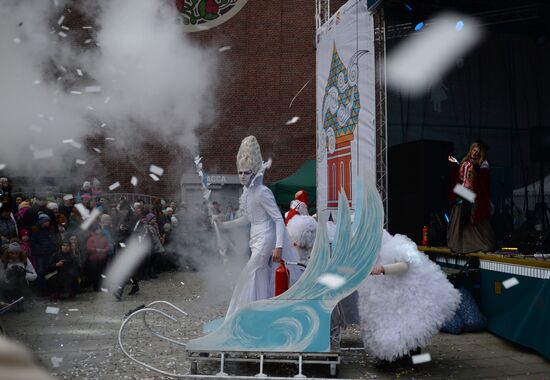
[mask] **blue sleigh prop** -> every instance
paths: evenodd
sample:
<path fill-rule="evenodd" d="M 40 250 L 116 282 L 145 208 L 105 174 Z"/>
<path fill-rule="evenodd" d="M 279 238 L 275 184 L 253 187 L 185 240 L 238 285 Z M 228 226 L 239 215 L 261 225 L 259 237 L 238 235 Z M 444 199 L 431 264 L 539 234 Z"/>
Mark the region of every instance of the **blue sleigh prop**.
<path fill-rule="evenodd" d="M 339 302 L 353 292 L 371 271 L 380 247 L 383 228 L 383 207 L 378 193 L 374 185 L 364 186 L 357 180 L 354 221 L 352 225 L 348 201 L 343 193 L 340 194 L 336 233 L 331 251 L 327 235 L 326 220 L 320 222 L 309 262 L 300 279 L 288 290 L 280 296 L 251 303 L 240 309 L 227 319 L 212 321 L 206 327 L 214 330 L 203 337 L 191 340 L 184 344 L 161 336 L 150 329 L 154 335 L 185 347 L 189 357 L 212 356 L 219 352 L 222 368 L 219 375 L 223 375 L 224 355 L 261 353 L 260 373 L 262 373 L 264 355 L 300 354 L 300 376 L 301 374 L 302 355 L 317 355 L 331 352 L 331 314 Z M 328 275 L 338 275 L 341 283 L 333 285 L 318 280 Z M 175 376 L 145 364 L 145 366 L 166 375 Z M 120 337 L 124 325 L 124 321 L 119 334 L 119 341 L 124 352 Z M 191 368 L 191 372 L 196 374 L 196 362 Z M 145 324 L 145 310 L 143 316 Z M 160 312 L 154 309 L 147 310 Z"/>

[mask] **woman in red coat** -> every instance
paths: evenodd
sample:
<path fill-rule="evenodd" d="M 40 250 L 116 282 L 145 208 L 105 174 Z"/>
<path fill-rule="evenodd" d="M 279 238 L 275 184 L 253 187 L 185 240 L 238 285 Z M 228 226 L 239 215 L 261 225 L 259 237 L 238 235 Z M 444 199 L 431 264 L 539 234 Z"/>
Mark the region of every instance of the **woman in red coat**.
<path fill-rule="evenodd" d="M 109 243 L 107 239 L 103 234 L 100 225 L 94 225 L 92 232 L 86 243 L 87 251 L 87 263 L 86 267 L 87 277 L 93 285 L 94 291 L 99 291 L 100 289 L 101 278 L 107 262 L 107 253 L 109 250 Z"/>
<path fill-rule="evenodd" d="M 488 148 L 485 143 L 478 141 L 471 144 L 468 153 L 460 163 L 453 157 L 449 156 L 452 168 L 452 189 L 457 183 L 462 185 L 476 194 L 474 204 L 451 192 L 450 199 L 453 204 L 447 236 L 447 244 L 451 251 L 456 253 L 483 252 L 491 251 L 495 248 L 496 242 L 495 234 L 489 222 L 489 218 L 491 210 L 489 165 L 486 158 Z"/>

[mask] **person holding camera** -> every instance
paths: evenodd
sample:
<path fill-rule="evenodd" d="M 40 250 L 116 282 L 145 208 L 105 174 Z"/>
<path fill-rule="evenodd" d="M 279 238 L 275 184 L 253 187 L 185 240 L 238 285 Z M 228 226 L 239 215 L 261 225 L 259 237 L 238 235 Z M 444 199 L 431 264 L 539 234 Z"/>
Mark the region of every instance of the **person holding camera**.
<path fill-rule="evenodd" d="M 77 287 L 77 280 L 80 273 L 80 269 L 79 258 L 75 255 L 71 249 L 71 244 L 69 240 L 63 240 L 60 247 L 60 250 L 53 255 L 50 262 L 49 269 L 49 273 L 56 273 L 52 278 L 52 294 L 53 298 L 75 298 Z"/>

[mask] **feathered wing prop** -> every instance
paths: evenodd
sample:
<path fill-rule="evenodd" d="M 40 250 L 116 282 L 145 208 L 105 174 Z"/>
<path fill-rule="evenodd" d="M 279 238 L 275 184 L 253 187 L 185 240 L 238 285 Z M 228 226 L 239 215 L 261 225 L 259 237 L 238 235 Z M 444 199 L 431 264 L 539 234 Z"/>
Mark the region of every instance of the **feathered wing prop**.
<path fill-rule="evenodd" d="M 237 311 L 216 330 L 208 335 L 188 342 L 187 349 L 191 351 L 242 351 L 287 352 L 330 352 L 330 319 L 332 311 L 339 301 L 354 291 L 365 277 L 370 273 L 380 247 L 383 225 L 383 210 L 381 201 L 375 186 L 370 184 L 364 188 L 359 182 L 355 194 L 359 194 L 354 223 L 352 227 L 348 201 L 343 193 L 340 194 L 337 232 L 334 246 L 331 255 L 326 228 L 326 220 L 320 221 L 309 265 L 298 281 L 286 292 L 278 297 L 254 302 Z M 339 275 L 344 282 L 340 287 L 329 286 L 318 279 L 326 274 Z"/>

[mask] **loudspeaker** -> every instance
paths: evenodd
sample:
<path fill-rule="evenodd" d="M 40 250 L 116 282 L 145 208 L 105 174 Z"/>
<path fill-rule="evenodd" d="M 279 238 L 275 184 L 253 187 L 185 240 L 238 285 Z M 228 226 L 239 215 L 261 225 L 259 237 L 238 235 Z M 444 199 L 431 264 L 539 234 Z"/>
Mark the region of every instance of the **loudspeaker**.
<path fill-rule="evenodd" d="M 531 161 L 536 162 L 550 162 L 550 127 L 538 127 L 529 129 L 530 151 L 530 155 Z"/>
<path fill-rule="evenodd" d="M 422 226 L 434 226 L 434 218 L 438 220 L 444 220 L 444 214 L 448 213 L 449 207 L 448 197 L 451 171 L 448 156 L 453 154 L 453 142 L 430 140 L 422 140 L 393 146 L 388 149 L 388 212 L 389 232 L 393 234 L 397 233 L 406 235 L 418 244 L 422 243 Z M 438 230 L 429 243 L 433 245 L 446 245 L 445 231 Z"/>

